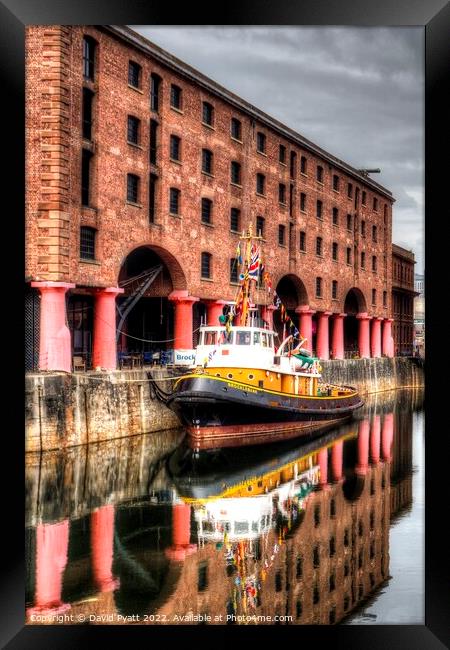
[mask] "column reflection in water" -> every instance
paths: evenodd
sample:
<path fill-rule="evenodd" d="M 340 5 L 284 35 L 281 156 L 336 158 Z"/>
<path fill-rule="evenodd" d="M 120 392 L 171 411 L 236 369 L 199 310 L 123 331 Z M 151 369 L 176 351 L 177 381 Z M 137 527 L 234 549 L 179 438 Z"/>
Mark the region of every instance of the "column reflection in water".
<path fill-rule="evenodd" d="M 64 521 L 50 524 L 38 524 L 36 528 L 36 550 L 35 599 L 34 606 L 27 609 L 27 616 L 38 615 L 54 615 L 63 613 L 70 609 L 71 605 L 62 601 L 62 585 L 63 575 L 67 562 L 69 531 L 69 520 Z"/>
<path fill-rule="evenodd" d="M 312 438 L 256 448 L 219 450 L 195 457 L 175 439 L 169 444 L 165 436 L 123 442 L 118 445 L 94 446 L 88 451 L 89 463 L 79 463 L 73 450 L 70 463 L 62 452 L 57 473 L 60 483 L 65 471 L 70 473 L 72 492 L 61 500 L 60 523 L 35 523 L 41 507 L 30 498 L 28 520 L 36 535 L 36 571 L 34 601 L 28 604 L 36 609 L 72 607 L 72 613 L 112 617 L 139 614 L 142 622 L 155 624 L 193 622 L 202 617 L 212 624 L 272 623 L 275 615 L 289 616 L 282 624 L 333 624 L 344 620 L 389 589 L 389 534 L 391 515 L 403 509 L 411 494 L 403 487 L 411 467 L 405 457 L 410 449 L 411 427 L 404 415 L 397 416 L 398 394 L 368 404 L 361 418 Z M 38 472 L 30 466 L 27 481 L 30 496 L 40 498 L 35 483 Z M 47 493 L 63 494 L 51 485 L 51 475 L 40 472 Z M 50 512 L 57 519 L 58 505 L 56 496 Z M 401 418 L 400 442 L 394 428 Z M 113 592 L 114 598 L 101 598 L 102 592 Z M 69 518 L 72 542 L 68 545 Z M 187 615 L 187 621 L 173 618 Z M 260 618 L 246 621 L 247 615 Z"/>
<path fill-rule="evenodd" d="M 92 567 L 95 584 L 101 592 L 114 591 L 119 585 L 119 581 L 113 577 L 112 570 L 113 555 L 114 525 L 115 507 L 112 505 L 105 505 L 91 513 L 91 545 Z"/>

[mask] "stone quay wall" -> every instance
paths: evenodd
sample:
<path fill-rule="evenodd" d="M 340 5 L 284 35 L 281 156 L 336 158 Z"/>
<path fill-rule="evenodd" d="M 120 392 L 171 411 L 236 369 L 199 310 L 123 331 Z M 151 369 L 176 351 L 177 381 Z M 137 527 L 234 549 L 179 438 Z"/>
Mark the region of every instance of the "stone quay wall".
<path fill-rule="evenodd" d="M 31 452 L 65 448 L 83 444 L 123 438 L 127 436 L 179 428 L 180 424 L 175 414 L 160 401 L 145 369 L 133 370 L 81 373 L 64 373 L 60 372 L 34 373 L 26 375 L 25 408 L 25 447 L 27 452 Z M 406 387 L 424 387 L 424 367 L 420 360 L 405 358 L 375 358 L 367 359 L 322 361 L 323 379 L 329 383 L 353 385 L 364 395 L 372 393 Z M 161 389 L 171 393 L 173 381 L 167 369 L 151 370 Z"/>
<path fill-rule="evenodd" d="M 373 358 L 338 360 L 321 361 L 323 380 L 331 384 L 342 384 L 356 387 L 362 395 L 401 388 L 423 388 L 425 383 L 424 368 L 424 363 L 422 359 L 403 357 L 397 357 L 391 358 L 384 357 L 380 358 Z"/>

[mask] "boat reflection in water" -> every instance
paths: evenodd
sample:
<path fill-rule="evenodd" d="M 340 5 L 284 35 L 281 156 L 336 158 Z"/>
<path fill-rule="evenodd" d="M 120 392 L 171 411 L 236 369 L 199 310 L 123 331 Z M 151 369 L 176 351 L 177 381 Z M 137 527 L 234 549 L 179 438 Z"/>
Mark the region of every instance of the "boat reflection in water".
<path fill-rule="evenodd" d="M 391 515 L 411 503 L 411 403 L 400 409 L 397 396 L 395 415 L 393 402 L 368 406 L 362 419 L 329 431 L 310 442 L 194 453 L 169 433 L 145 436 L 48 455 L 35 464 L 31 458 L 27 468 L 28 623 L 72 623 L 68 616 L 83 616 L 86 623 L 213 624 L 327 624 L 339 622 L 376 593 L 389 577 L 389 531 Z"/>

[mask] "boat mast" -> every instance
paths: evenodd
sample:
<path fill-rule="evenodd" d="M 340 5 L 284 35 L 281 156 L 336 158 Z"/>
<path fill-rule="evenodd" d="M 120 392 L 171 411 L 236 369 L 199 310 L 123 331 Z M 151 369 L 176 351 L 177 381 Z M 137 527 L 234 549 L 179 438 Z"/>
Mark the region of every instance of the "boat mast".
<path fill-rule="evenodd" d="M 226 328 L 230 327 L 234 317 L 237 316 L 238 322 L 241 326 L 247 326 L 249 318 L 249 309 L 252 302 L 252 281 L 257 281 L 252 268 L 252 253 L 254 253 L 257 260 L 258 276 L 259 278 L 260 267 L 259 251 L 253 250 L 253 240 L 263 240 L 262 236 L 254 236 L 252 224 L 250 222 L 247 232 L 243 231 L 239 239 L 237 254 L 241 259 L 241 242 L 243 242 L 245 247 L 242 252 L 241 269 L 239 277 L 240 282 L 235 301 L 236 306 L 234 310 L 229 312 Z"/>
<path fill-rule="evenodd" d="M 242 287 L 243 295 L 242 304 L 241 323 L 243 326 L 247 326 L 249 304 L 250 304 L 251 283 L 248 275 L 251 259 L 252 237 L 252 225 L 250 222 L 247 234 L 242 237 L 246 242 L 246 248 L 245 252 L 243 273 L 244 277 Z"/>

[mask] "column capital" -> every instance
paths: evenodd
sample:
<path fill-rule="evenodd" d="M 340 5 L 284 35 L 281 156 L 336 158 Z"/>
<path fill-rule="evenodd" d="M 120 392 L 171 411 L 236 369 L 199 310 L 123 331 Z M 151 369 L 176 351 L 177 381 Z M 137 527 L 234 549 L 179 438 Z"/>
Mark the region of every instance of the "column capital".
<path fill-rule="evenodd" d="M 323 316 L 328 317 L 332 315 L 332 312 L 330 311 L 318 311 L 317 314 L 319 316 Z"/>
<path fill-rule="evenodd" d="M 372 318 L 372 316 L 368 316 L 367 312 L 356 313 L 356 318 L 359 320 L 371 320 Z"/>
<path fill-rule="evenodd" d="M 332 317 L 337 319 L 338 318 L 344 318 L 348 315 L 345 313 L 331 313 Z"/>
<path fill-rule="evenodd" d="M 390 323 L 394 322 L 394 319 L 392 318 L 383 318 L 384 322 L 388 322 Z"/>
<path fill-rule="evenodd" d="M 110 287 L 106 288 L 98 287 L 94 289 L 94 295 L 104 294 L 117 295 L 122 294 L 124 293 L 124 289 L 119 287 Z"/>
<path fill-rule="evenodd" d="M 47 288 L 64 289 L 66 290 L 75 288 L 77 284 L 64 282 L 44 281 L 33 281 L 29 284 L 34 288 L 40 288 L 38 289 Z"/>
<path fill-rule="evenodd" d="M 299 314 L 312 315 L 316 313 L 316 311 L 311 309 L 310 309 L 309 305 L 302 305 L 304 306 L 299 306 L 295 308 L 295 313 Z"/>
<path fill-rule="evenodd" d="M 191 303 L 198 302 L 200 299 L 197 297 L 189 296 L 187 290 L 175 290 L 170 293 L 168 297 L 170 301 L 182 303 Z"/>
<path fill-rule="evenodd" d="M 216 299 L 212 298 L 212 299 L 207 298 L 209 299 L 204 298 L 206 299 L 201 299 L 204 303 L 209 305 L 210 304 L 221 305 L 223 306 L 230 303 L 222 299 Z M 171 299 L 170 297 L 169 295 L 169 299 Z"/>
<path fill-rule="evenodd" d="M 373 316 L 373 321 L 376 322 L 374 321 L 378 321 L 380 322 L 384 320 L 384 317 L 377 316 Z"/>

